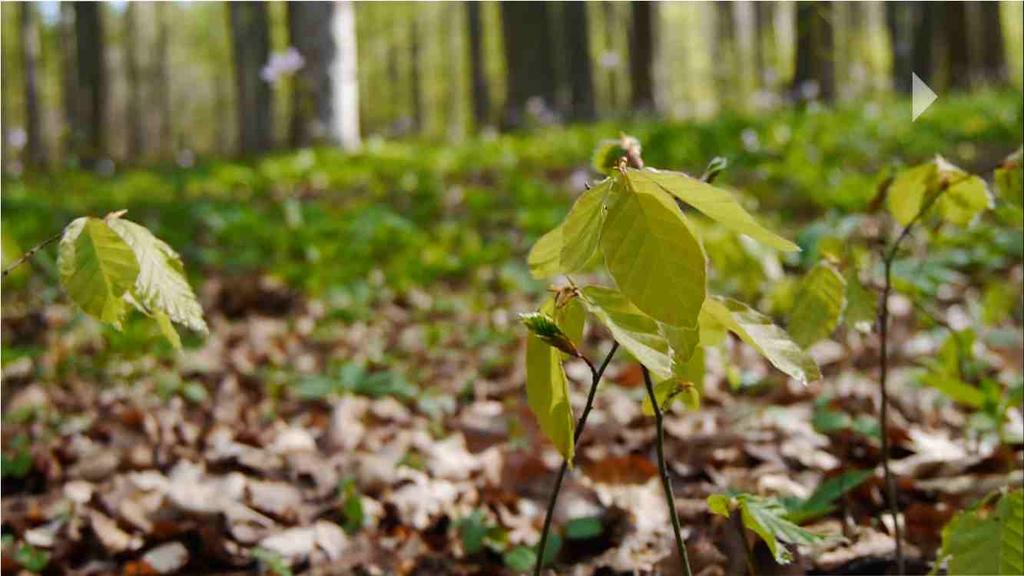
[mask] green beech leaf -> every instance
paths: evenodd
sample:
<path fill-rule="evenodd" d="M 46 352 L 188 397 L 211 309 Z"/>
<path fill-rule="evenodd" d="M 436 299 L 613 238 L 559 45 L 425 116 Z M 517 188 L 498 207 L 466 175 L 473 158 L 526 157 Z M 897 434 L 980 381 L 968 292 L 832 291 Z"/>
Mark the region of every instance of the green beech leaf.
<path fill-rule="evenodd" d="M 567 274 L 584 269 L 590 261 L 597 250 L 602 227 L 605 217 L 605 206 L 606 198 L 613 187 L 613 179 L 606 179 L 592 188 L 584 192 L 576 201 L 562 225 L 562 247 L 560 253 L 560 264 L 561 272 Z"/>
<path fill-rule="evenodd" d="M 786 332 L 772 323 L 770 319 L 740 302 L 730 299 L 712 297 L 707 299 L 702 311 L 701 330 L 703 335 L 706 326 L 713 331 L 716 324 L 724 327 L 756 350 L 774 366 L 787 375 L 804 383 L 820 378 L 820 371 L 814 360 L 792 340 Z"/>
<path fill-rule="evenodd" d="M 985 181 L 980 177 L 966 174 L 961 171 L 958 179 L 938 198 L 938 204 L 941 215 L 947 221 L 959 226 L 964 226 L 968 224 L 980 213 L 992 207 L 993 201 Z"/>
<path fill-rule="evenodd" d="M 1001 200 L 1019 208 L 1024 204 L 1024 146 L 1006 158 L 995 172 L 994 178 Z"/>
<path fill-rule="evenodd" d="M 659 330 L 658 324 L 652 319 L 641 311 L 622 294 L 616 290 L 597 286 L 589 286 L 582 289 L 581 294 L 583 303 L 587 310 L 608 328 L 615 340 L 659 379 L 668 379 L 672 374 L 672 362 L 669 344 Z"/>
<path fill-rule="evenodd" d="M 940 557 L 948 558 L 948 571 L 950 575 L 1015 575 L 1024 574 L 1024 491 L 1017 489 L 1001 497 L 994 510 L 985 510 L 984 504 L 957 514 L 942 531 L 942 551 Z"/>
<path fill-rule="evenodd" d="M 936 201 L 943 219 L 957 225 L 965 225 L 972 221 L 978 214 L 992 205 L 992 199 L 985 183 L 980 177 L 971 175 L 938 156 L 930 162 L 904 170 L 895 177 L 889 188 L 887 195 L 887 205 L 894 217 L 900 224 L 905 226 L 915 218 L 929 199 L 940 193 Z"/>
<path fill-rule="evenodd" d="M 691 328 L 676 326 L 658 323 L 660 331 L 670 346 L 672 353 L 673 369 L 678 374 L 680 370 L 689 362 L 700 341 L 700 333 L 697 327 Z"/>
<path fill-rule="evenodd" d="M 739 494 L 731 497 L 726 495 L 718 494 L 707 497 L 707 502 L 710 512 L 729 518 L 733 510 L 739 510 L 744 526 L 756 534 L 764 541 L 778 564 L 788 564 L 793 557 L 783 544 L 798 545 L 809 545 L 820 541 L 823 538 L 800 527 L 786 519 L 786 509 L 777 501 L 748 494 Z"/>
<path fill-rule="evenodd" d="M 706 292 L 706 256 L 700 243 L 670 196 L 656 187 L 634 187 L 627 176 L 620 175 L 616 180 L 623 187 L 610 206 L 603 228 L 600 243 L 607 268 L 622 293 L 638 308 L 655 320 L 674 326 L 695 327 Z"/>
<path fill-rule="evenodd" d="M 528 256 L 528 264 L 531 274 L 537 279 L 546 278 L 558 275 L 561 271 L 561 260 L 563 225 L 559 225 L 545 234 L 533 245 Z"/>
<path fill-rule="evenodd" d="M 796 295 L 794 307 L 790 315 L 787 327 L 789 333 L 797 344 L 805 348 L 814 343 L 829 336 L 838 324 L 846 305 L 846 291 L 845 280 L 835 267 L 826 261 L 822 261 L 813 267 L 805 276 Z"/>
<path fill-rule="evenodd" d="M 108 224 L 131 248 L 137 258 L 139 269 L 133 292 L 136 302 L 142 305 L 142 311 L 148 313 L 160 312 L 172 321 L 204 334 L 208 332 L 201 307 L 188 282 L 181 259 L 170 246 L 152 234 L 148 229 L 133 222 L 119 218 L 109 220 Z"/>
<path fill-rule="evenodd" d="M 652 184 L 698 210 L 713 220 L 736 232 L 744 234 L 766 245 L 785 252 L 795 252 L 800 250 L 796 244 L 779 236 L 759 224 L 734 198 L 729 192 L 680 172 L 662 171 L 650 168 L 640 170 L 628 169 L 627 173 L 640 187 L 645 182 Z"/>
<path fill-rule="evenodd" d="M 896 175 L 889 187 L 886 198 L 887 206 L 896 221 L 905 226 L 918 214 L 925 200 L 927 193 L 934 187 L 936 176 L 936 168 L 934 162 L 930 162 L 904 170 Z"/>
<path fill-rule="evenodd" d="M 76 219 L 66 227 L 59 246 L 58 265 L 61 284 L 74 302 L 86 313 L 106 323 L 119 326 L 126 312 L 125 294 L 134 286 L 140 270 L 139 263 L 131 247 L 101 219 L 88 217 Z"/>
<path fill-rule="evenodd" d="M 562 365 L 559 351 L 531 332 L 527 339 L 527 379 L 526 386 L 528 406 L 534 414 L 541 430 L 549 439 L 560 453 L 571 465 L 574 454 L 574 426 L 573 415 L 567 382 Z M 542 314 L 560 321 L 553 300 L 549 299 L 541 308 Z M 559 324 L 560 333 L 565 329 Z"/>

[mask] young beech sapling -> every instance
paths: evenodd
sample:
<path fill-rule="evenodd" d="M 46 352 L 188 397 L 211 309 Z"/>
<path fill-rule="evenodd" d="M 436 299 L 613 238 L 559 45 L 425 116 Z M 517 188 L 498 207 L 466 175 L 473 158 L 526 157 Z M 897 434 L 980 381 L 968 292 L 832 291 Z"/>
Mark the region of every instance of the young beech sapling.
<path fill-rule="evenodd" d="M 598 149 L 594 164 L 607 176 L 582 193 L 563 222 L 538 240 L 528 256 L 531 273 L 537 278 L 565 277 L 566 283 L 534 313 L 522 317 L 530 332 L 527 344 L 527 400 L 543 432 L 564 457 L 547 510 L 538 551 L 546 551 L 552 514 L 564 474 L 572 465 L 576 444 L 586 424 L 601 375 L 620 346 L 642 365 L 647 394 L 646 411 L 655 415 L 659 469 L 679 556 L 686 574 L 690 571 L 663 449 L 662 411 L 677 397 L 692 407 L 698 406 L 702 380 L 704 348 L 719 344 L 729 331 L 759 352 L 779 370 L 802 383 L 820 378 L 819 368 L 810 356 L 773 321 L 741 302 L 707 293 L 708 260 L 692 219 L 702 217 L 777 250 L 795 252 L 799 247 L 760 225 L 728 192 L 710 184 L 725 163 L 714 161 L 700 180 L 679 172 L 644 168 L 637 140 L 627 137 Z M 574 418 L 562 362 L 565 357 L 580 357 L 590 368 L 592 379 L 585 407 L 577 422 Z M 588 317 L 596 320 L 612 334 L 613 345 L 600 364 L 592 363 L 581 349 L 584 324 Z M 583 285 L 573 275 L 598 271 L 612 280 L 611 285 Z M 535 573 L 540 572 L 546 554 L 536 554 Z"/>

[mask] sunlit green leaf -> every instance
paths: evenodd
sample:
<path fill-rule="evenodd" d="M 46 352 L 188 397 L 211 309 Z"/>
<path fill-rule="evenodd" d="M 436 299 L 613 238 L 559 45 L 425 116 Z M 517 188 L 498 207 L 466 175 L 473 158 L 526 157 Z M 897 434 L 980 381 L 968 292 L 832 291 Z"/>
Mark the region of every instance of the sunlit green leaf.
<path fill-rule="evenodd" d="M 156 237 L 146 228 L 130 221 L 118 218 L 109 220 L 108 224 L 132 249 L 138 261 L 139 269 L 133 294 L 147 312 L 159 311 L 172 321 L 202 333 L 208 332 L 202 309 L 188 282 L 181 259 L 169 245 Z"/>
<path fill-rule="evenodd" d="M 948 571 L 950 575 L 1015 575 L 1024 574 L 1024 491 L 1017 489 L 1001 497 L 994 510 L 986 510 L 983 505 L 960 513 L 942 530 L 942 548 L 941 557 L 948 558 Z"/>
<path fill-rule="evenodd" d="M 561 274 L 561 259 L 563 226 L 559 225 L 538 239 L 531 249 L 528 256 L 528 264 L 531 274 L 536 278 L 547 278 Z"/>
<path fill-rule="evenodd" d="M 845 290 L 845 281 L 836 268 L 825 260 L 817 264 L 805 275 L 795 298 L 795 305 L 790 315 L 787 328 L 794 341 L 802 347 L 806 347 L 830 335 L 838 324 L 846 305 Z"/>
<path fill-rule="evenodd" d="M 616 341 L 659 379 L 668 379 L 672 373 L 671 351 L 668 343 L 660 331 L 657 323 L 641 311 L 619 292 L 609 288 L 594 286 L 589 286 L 582 289 L 582 300 L 588 311 L 607 327 Z"/>
<path fill-rule="evenodd" d="M 602 227 L 605 217 L 605 201 L 613 186 L 613 180 L 609 178 L 583 193 L 577 200 L 562 225 L 562 246 L 560 254 L 560 267 L 562 272 L 568 274 L 584 269 L 597 250 Z"/>
<path fill-rule="evenodd" d="M 888 209 L 898 223 L 904 226 L 914 219 L 922 207 L 927 193 L 934 185 L 936 174 L 936 168 L 933 161 L 902 171 L 895 177 L 889 187 L 886 198 Z"/>
<path fill-rule="evenodd" d="M 104 322 L 118 326 L 126 313 L 125 293 L 135 285 L 140 270 L 139 263 L 131 247 L 102 220 L 95 218 L 79 218 L 66 227 L 59 248 L 58 264 L 61 283 L 72 300 L 86 313 Z"/>
<path fill-rule="evenodd" d="M 638 188 L 631 185 L 629 178 L 620 175 L 617 180 L 624 188 L 609 208 L 601 238 L 601 246 L 607 268 L 621 291 L 635 306 L 655 320 L 674 326 L 695 326 L 706 291 L 706 259 L 703 249 L 678 208 L 668 194 L 653 186 Z"/>
<path fill-rule="evenodd" d="M 627 174 L 635 179 L 636 185 L 642 187 L 644 182 L 651 183 L 701 212 L 713 220 L 736 232 L 744 234 L 768 246 L 787 252 L 799 251 L 799 247 L 792 242 L 781 237 L 760 225 L 727 191 L 682 173 L 645 168 L 641 170 L 629 169 Z"/>
<path fill-rule="evenodd" d="M 962 173 L 938 199 L 939 210 L 945 220 L 960 226 L 967 225 L 979 214 L 992 206 L 992 199 L 985 181 L 979 177 Z"/>
<path fill-rule="evenodd" d="M 790 338 L 786 332 L 772 323 L 771 319 L 737 301 L 718 297 L 709 297 L 705 303 L 702 313 L 701 325 L 703 334 L 705 325 L 720 324 L 756 350 L 778 369 L 793 378 L 805 383 L 820 378 L 820 371 L 814 360 Z"/>

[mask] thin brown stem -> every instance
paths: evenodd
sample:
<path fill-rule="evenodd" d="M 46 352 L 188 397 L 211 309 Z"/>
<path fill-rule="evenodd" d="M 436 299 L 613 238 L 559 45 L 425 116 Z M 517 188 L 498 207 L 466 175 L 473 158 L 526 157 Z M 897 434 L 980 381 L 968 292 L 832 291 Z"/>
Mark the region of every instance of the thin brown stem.
<path fill-rule="evenodd" d="M 586 357 L 582 357 L 590 369 L 592 376 L 592 382 L 588 394 L 584 409 L 576 425 L 573 442 L 574 446 L 578 443 L 586 424 L 587 419 L 592 409 L 598 385 L 606 369 L 619 346 L 617 342 L 613 342 L 612 346 L 599 367 L 595 367 Z M 546 511 L 545 518 L 539 543 L 533 574 L 539 576 L 543 567 L 543 562 L 554 511 L 563 480 L 568 468 L 568 460 L 563 459 L 556 480 L 554 488 L 550 496 Z"/>
<path fill-rule="evenodd" d="M 642 366 L 643 377 L 648 396 L 654 412 L 656 427 L 656 448 L 659 468 L 663 489 L 677 547 L 683 569 L 686 576 L 692 576 L 692 573 L 677 511 L 669 473 L 664 453 L 664 431 L 662 410 L 658 403 L 648 369 Z"/>
<path fill-rule="evenodd" d="M 63 231 L 60 232 L 38 244 L 25 253 L 2 271 L 2 277 L 5 278 L 16 268 L 30 259 L 38 252 L 50 244 L 60 239 L 63 235 Z"/>
<path fill-rule="evenodd" d="M 890 468 L 891 448 L 889 438 L 889 424 L 888 367 L 889 363 L 888 342 L 889 311 L 888 303 L 892 290 L 892 267 L 901 245 L 910 235 L 915 226 L 926 214 L 939 198 L 944 193 L 955 183 L 946 183 L 940 190 L 925 201 L 915 215 L 903 228 L 895 240 L 883 254 L 884 281 L 880 298 L 877 315 L 880 349 L 879 374 L 880 396 L 879 423 L 881 438 L 881 454 L 885 483 L 887 504 L 893 523 L 897 572 L 901 576 L 905 573 L 905 559 L 903 550 L 902 533 L 899 518 L 899 507 L 896 481 Z"/>

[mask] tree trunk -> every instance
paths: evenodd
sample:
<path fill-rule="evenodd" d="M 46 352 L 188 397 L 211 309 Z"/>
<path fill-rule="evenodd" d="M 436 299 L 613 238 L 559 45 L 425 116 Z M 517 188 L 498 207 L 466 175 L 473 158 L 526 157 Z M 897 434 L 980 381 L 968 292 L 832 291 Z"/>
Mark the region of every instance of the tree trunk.
<path fill-rule="evenodd" d="M 301 54 L 304 63 L 294 79 L 290 133 L 290 142 L 293 147 L 301 147 L 328 140 L 328 134 L 333 124 L 332 111 L 332 86 L 330 71 L 336 52 L 333 35 L 332 24 L 335 8 L 333 2 L 287 2 L 287 9 L 290 44 Z"/>
<path fill-rule="evenodd" d="M 481 15 L 481 3 L 474 0 L 465 1 L 470 51 L 470 62 L 472 81 L 472 104 L 475 129 L 479 130 L 490 125 L 490 91 L 486 72 L 483 48 L 483 29 Z"/>
<path fill-rule="evenodd" d="M 171 107 L 171 90 L 169 77 L 168 36 L 168 22 L 164 2 L 155 3 L 157 27 L 157 32 L 155 52 L 156 63 L 155 72 L 155 82 L 158 118 L 158 132 L 160 156 L 165 159 L 173 157 L 175 145 L 173 141 L 173 119 Z"/>
<path fill-rule="evenodd" d="M 127 72 L 128 92 L 128 98 L 126 107 L 128 136 L 127 157 L 131 159 L 145 155 L 145 148 L 143 126 L 141 84 L 139 70 L 138 55 L 140 51 L 138 43 L 138 5 L 130 1 L 126 6 L 124 19 L 125 27 L 125 55 Z"/>
<path fill-rule="evenodd" d="M 355 151 L 361 147 L 361 135 L 357 57 L 358 57 L 355 6 L 351 0 L 339 0 L 335 4 L 332 26 L 335 49 L 335 56 L 331 69 L 333 104 L 331 108 L 333 121 L 329 133 L 329 139 L 346 151 Z"/>
<path fill-rule="evenodd" d="M 410 63 L 410 76 L 409 80 L 411 92 L 413 131 L 420 134 L 424 129 L 424 103 L 421 79 L 421 46 L 419 16 L 416 9 L 413 7 L 410 22 L 410 51 L 409 55 Z"/>
<path fill-rule="evenodd" d="M 550 114 L 554 109 L 557 90 L 556 72 L 552 44 L 550 6 L 544 2 L 527 2 L 503 1 L 501 5 L 505 60 L 507 69 L 506 98 L 503 116 L 503 125 L 508 128 L 519 128 L 527 123 L 527 104 L 541 115 Z"/>
<path fill-rule="evenodd" d="M 795 72 L 792 87 L 794 96 L 797 102 L 816 98 L 826 102 L 834 101 L 835 92 L 834 43 L 832 25 L 833 7 L 830 2 L 815 2 L 798 2 L 796 13 L 796 29 L 797 39 Z"/>
<path fill-rule="evenodd" d="M 78 123 L 74 130 L 81 135 L 75 139 L 78 143 L 77 154 L 83 166 L 87 168 L 93 168 L 99 160 L 107 155 L 106 138 L 106 108 L 107 86 L 105 74 L 104 54 L 105 46 L 102 23 L 102 3 L 76 2 L 73 5 L 75 13 L 76 51 L 77 65 L 77 105 L 76 114 Z"/>
<path fill-rule="evenodd" d="M 969 40 L 967 30 L 967 18 L 966 3 L 962 2 L 944 2 L 945 13 L 943 22 L 946 52 L 945 56 L 946 72 L 946 86 L 955 90 L 969 90 L 971 86 L 971 74 L 969 52 Z"/>
<path fill-rule="evenodd" d="M 615 4 L 610 2 L 601 2 L 603 17 L 603 26 L 605 49 L 610 56 L 612 54 L 617 55 L 615 48 L 615 39 L 617 27 L 617 19 L 616 15 Z M 617 66 L 608 65 L 607 70 L 608 96 L 608 106 L 610 110 L 617 113 L 619 110 L 619 95 Z"/>
<path fill-rule="evenodd" d="M 20 10 L 20 28 L 24 89 L 26 133 L 25 164 L 32 167 L 40 167 L 46 164 L 46 155 L 42 135 L 42 128 L 39 104 L 40 95 L 38 89 L 37 73 L 40 47 L 38 31 L 35 20 L 35 5 L 31 3 L 24 3 L 19 6 Z"/>
<path fill-rule="evenodd" d="M 567 58 L 567 69 L 570 87 L 570 118 L 575 121 L 592 121 L 596 116 L 593 90 L 592 65 L 590 55 L 589 29 L 587 14 L 587 4 L 583 2 L 568 2 L 563 5 L 563 36 L 565 43 L 564 47 Z"/>
<path fill-rule="evenodd" d="M 973 5 L 978 13 L 980 32 L 979 76 L 982 82 L 992 85 L 1005 85 L 1008 80 L 1008 72 L 1003 30 L 1001 22 L 999 2 L 978 2 Z"/>
<path fill-rule="evenodd" d="M 77 128 L 79 124 L 77 107 L 78 101 L 77 62 L 76 54 L 74 24 L 74 10 L 70 2 L 60 2 L 60 29 L 62 105 L 64 118 L 64 128 L 61 132 L 61 138 L 65 157 L 70 158 L 77 154 L 79 148 Z"/>
<path fill-rule="evenodd" d="M 447 79 L 448 86 L 447 91 L 447 128 L 449 141 L 459 141 L 464 133 L 463 102 L 462 65 L 463 49 L 461 35 L 456 32 L 447 35 L 446 41 Z M 457 4 L 451 3 L 444 6 L 446 21 L 452 26 L 454 30 L 458 30 L 459 8 Z"/>
<path fill-rule="evenodd" d="M 735 75 L 738 65 L 735 37 L 735 29 L 732 6 L 732 2 L 716 2 L 714 6 L 715 10 L 715 32 L 713 36 L 713 76 L 719 109 L 735 108 L 738 103 L 736 96 L 736 80 Z"/>
<path fill-rule="evenodd" d="M 910 2 L 910 24 L 912 32 L 911 61 L 914 73 L 927 83 L 935 82 L 936 61 L 937 61 L 935 48 L 937 44 L 935 36 L 938 30 L 941 19 L 942 2 L 928 1 L 930 2 Z"/>
<path fill-rule="evenodd" d="M 257 1 L 239 1 L 229 3 L 230 22 L 236 85 L 240 153 L 247 154 L 265 152 L 272 147 L 272 101 L 270 85 L 261 77 L 261 71 L 269 57 L 269 37 L 267 5 Z"/>
<path fill-rule="evenodd" d="M 771 2 L 754 2 L 755 32 L 755 63 L 757 86 L 759 90 L 767 91 L 773 87 L 775 74 L 772 68 L 774 64 L 774 58 L 776 47 L 776 36 L 774 30 L 774 13 L 775 5 Z"/>
<path fill-rule="evenodd" d="M 887 2 L 885 6 L 886 14 L 886 22 L 892 54 L 892 74 L 891 79 L 893 89 L 901 93 L 908 94 L 911 90 L 911 79 L 913 58 L 913 26 L 916 7 L 910 2 Z"/>
<path fill-rule="evenodd" d="M 639 0 L 631 3 L 632 15 L 632 23 L 630 39 L 630 59 L 631 93 L 632 108 L 635 112 L 646 113 L 653 113 L 657 111 L 654 87 L 654 66 L 656 38 L 656 3 L 646 0 Z"/>

